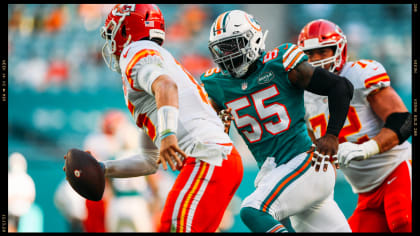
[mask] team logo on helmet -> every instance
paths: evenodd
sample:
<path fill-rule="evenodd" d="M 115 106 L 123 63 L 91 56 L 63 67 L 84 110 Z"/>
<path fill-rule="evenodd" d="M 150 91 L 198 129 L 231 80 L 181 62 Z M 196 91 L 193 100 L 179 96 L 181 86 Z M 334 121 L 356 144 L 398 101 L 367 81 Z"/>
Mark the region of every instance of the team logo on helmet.
<path fill-rule="evenodd" d="M 245 16 L 247 20 L 254 29 L 258 31 L 261 31 L 261 27 L 259 23 L 251 16 L 247 14 L 245 14 Z"/>
<path fill-rule="evenodd" d="M 135 11 L 136 4 L 122 4 L 121 6 L 113 9 L 112 12 L 113 15 L 118 16 L 130 15 L 131 13 L 131 12 Z"/>

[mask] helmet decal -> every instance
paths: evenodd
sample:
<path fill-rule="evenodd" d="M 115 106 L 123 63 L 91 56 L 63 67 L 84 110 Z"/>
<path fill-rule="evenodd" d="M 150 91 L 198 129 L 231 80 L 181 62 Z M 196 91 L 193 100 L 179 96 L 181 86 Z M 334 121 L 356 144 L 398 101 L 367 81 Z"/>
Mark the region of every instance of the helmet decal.
<path fill-rule="evenodd" d="M 133 13 L 135 10 L 136 4 L 123 4 L 119 6 L 121 7 L 114 8 L 111 12 L 114 16 L 121 16 L 130 15 L 132 11 Z"/>
<path fill-rule="evenodd" d="M 249 23 L 255 30 L 260 31 L 261 31 L 261 27 L 257 21 L 251 16 L 247 14 L 245 16 Z"/>
<path fill-rule="evenodd" d="M 219 35 L 223 32 L 226 32 L 226 26 L 225 28 L 226 20 L 226 19 L 229 14 L 229 12 L 226 12 L 222 14 L 217 18 L 216 23 L 213 28 L 213 34 L 215 35 Z"/>

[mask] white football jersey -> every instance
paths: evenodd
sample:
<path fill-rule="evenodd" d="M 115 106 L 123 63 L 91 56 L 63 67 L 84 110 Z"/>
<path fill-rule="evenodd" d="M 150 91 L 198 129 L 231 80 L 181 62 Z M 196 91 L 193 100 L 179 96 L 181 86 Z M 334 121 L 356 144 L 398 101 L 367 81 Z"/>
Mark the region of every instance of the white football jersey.
<path fill-rule="evenodd" d="M 156 101 L 151 89 L 152 83 L 161 75 L 167 75 L 176 82 L 178 90 L 179 106 L 179 117 L 177 134 L 178 144 L 181 149 L 189 156 L 194 157 L 215 165 L 220 165 L 230 152 L 232 147 L 216 145 L 222 143 L 232 143 L 229 137 L 224 131 L 224 126 L 214 110 L 211 106 L 204 88 L 200 86 L 188 71 L 166 50 L 153 41 L 143 40 L 132 43 L 123 49 L 120 59 L 120 66 L 122 75 L 124 94 L 126 103 L 138 127 L 142 128 L 159 149 L 161 142 L 157 132 L 158 129 Z"/>
<path fill-rule="evenodd" d="M 339 75 L 345 77 L 354 85 L 354 91 L 346 121 L 339 135 L 339 139 L 340 143 L 347 141 L 360 144 L 376 136 L 384 125 L 384 122 L 375 114 L 367 100 L 367 96 L 372 92 L 379 89 L 390 86 L 390 80 L 383 66 L 378 62 L 371 60 L 361 60 L 354 62 L 347 62 Z M 350 163 L 348 167 L 340 167 L 355 193 L 367 192 L 379 186 L 384 180 L 402 161 L 411 159 L 411 144 L 407 141 L 402 144 L 397 146 L 386 152 L 373 156 L 366 160 L 362 161 L 354 161 Z M 325 134 L 329 117 L 328 100 L 327 96 L 321 96 L 305 91 L 304 95 L 305 99 L 305 107 L 306 111 L 305 118 L 308 128 L 314 132 L 316 139 Z"/>

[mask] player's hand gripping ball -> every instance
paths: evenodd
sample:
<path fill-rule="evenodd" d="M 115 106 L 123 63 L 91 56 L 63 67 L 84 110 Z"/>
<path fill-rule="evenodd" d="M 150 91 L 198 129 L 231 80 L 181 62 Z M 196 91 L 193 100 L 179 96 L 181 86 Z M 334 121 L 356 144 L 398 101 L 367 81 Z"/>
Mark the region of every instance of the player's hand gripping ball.
<path fill-rule="evenodd" d="M 90 200 L 97 201 L 101 200 L 104 192 L 105 186 L 105 178 L 104 171 L 102 167 L 98 161 L 88 152 L 83 151 L 76 149 L 70 149 L 64 157 L 65 161 L 64 171 L 65 171 L 67 180 L 75 191 L 83 197 Z"/>

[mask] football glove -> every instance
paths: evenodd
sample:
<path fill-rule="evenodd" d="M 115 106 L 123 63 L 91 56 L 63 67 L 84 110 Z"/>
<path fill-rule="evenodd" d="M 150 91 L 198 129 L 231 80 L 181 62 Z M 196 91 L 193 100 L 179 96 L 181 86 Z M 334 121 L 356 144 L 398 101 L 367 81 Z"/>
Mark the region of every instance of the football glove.
<path fill-rule="evenodd" d="M 366 159 L 373 155 L 374 155 L 380 152 L 379 147 L 376 141 L 372 139 L 368 141 L 361 144 L 357 144 L 349 142 L 346 142 L 339 144 L 338 156 L 338 160 L 339 164 L 344 166 L 347 167 L 351 161 L 361 161 Z"/>
<path fill-rule="evenodd" d="M 235 119 L 231 113 L 232 108 L 228 108 L 228 109 L 221 110 L 218 114 L 219 117 L 222 121 L 225 127 L 224 130 L 224 132 L 228 134 L 231 125 L 231 121 Z"/>

